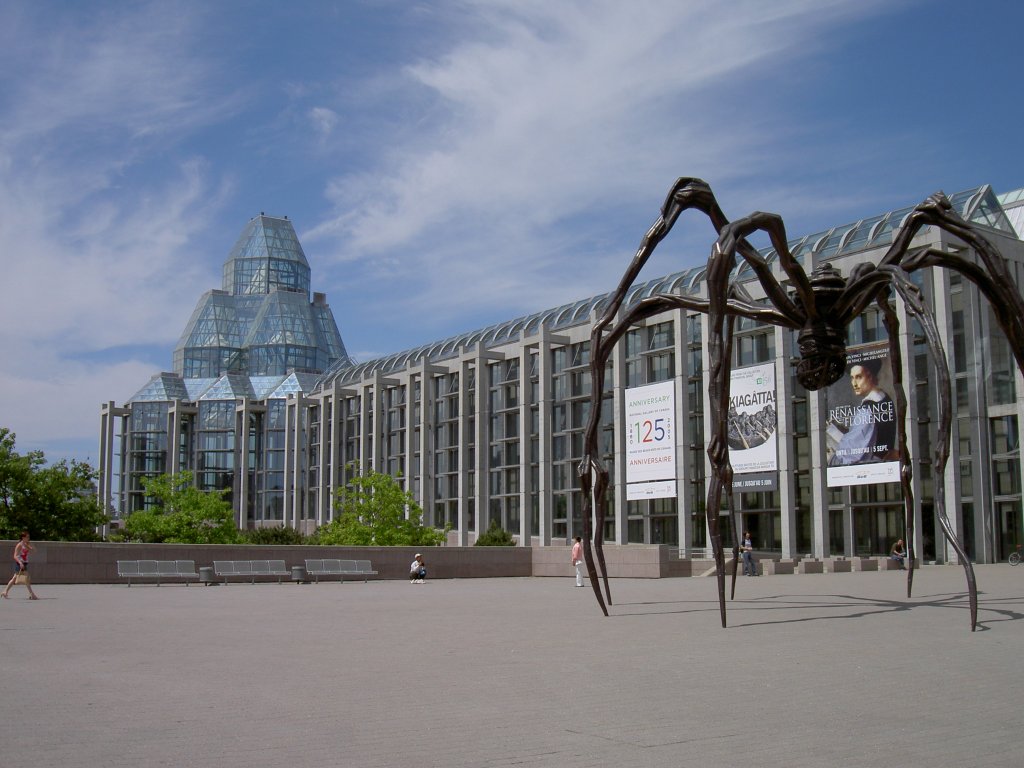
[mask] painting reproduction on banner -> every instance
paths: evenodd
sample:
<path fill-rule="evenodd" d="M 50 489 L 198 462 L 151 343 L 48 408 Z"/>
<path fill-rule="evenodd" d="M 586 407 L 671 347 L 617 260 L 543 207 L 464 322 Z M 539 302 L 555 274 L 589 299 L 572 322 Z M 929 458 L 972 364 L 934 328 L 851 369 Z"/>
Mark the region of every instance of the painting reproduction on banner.
<path fill-rule="evenodd" d="M 895 403 L 891 396 L 893 378 L 887 343 L 883 343 L 848 349 L 847 375 L 827 389 L 827 418 L 825 426 L 827 458 L 827 483 L 829 487 L 899 482 L 899 457 Z"/>

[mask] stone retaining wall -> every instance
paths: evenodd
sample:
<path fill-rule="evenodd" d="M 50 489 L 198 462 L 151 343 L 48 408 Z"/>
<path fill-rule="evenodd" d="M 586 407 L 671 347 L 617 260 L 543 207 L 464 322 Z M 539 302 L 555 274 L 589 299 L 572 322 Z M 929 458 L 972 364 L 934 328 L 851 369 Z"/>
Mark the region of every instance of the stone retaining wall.
<path fill-rule="evenodd" d="M 214 560 L 284 560 L 288 567 L 304 564 L 305 559 L 329 558 L 370 560 L 380 579 L 407 579 L 413 556 L 419 551 L 424 555 L 429 578 L 527 577 L 532 575 L 531 553 L 530 549 L 510 547 L 431 547 L 419 549 L 410 547 L 366 547 L 215 545 L 80 543 L 35 541 L 29 565 L 33 580 L 39 583 L 116 583 L 125 581 L 117 576 L 116 560 L 194 560 L 197 568 L 213 565 Z M 0 554 L 13 551 L 14 541 L 0 543 Z"/>
<path fill-rule="evenodd" d="M 330 547 L 306 545 L 282 546 L 81 543 L 37 541 L 29 563 L 34 581 L 41 583 L 118 583 L 116 560 L 193 560 L 198 568 L 212 565 L 214 560 L 284 560 L 287 566 L 302 565 L 305 559 L 329 558 L 370 560 L 380 579 L 405 579 L 417 549 L 409 547 Z M 461 547 L 446 546 L 422 548 L 430 578 L 537 577 L 572 578 L 575 572 L 570 562 L 571 547 Z M 678 548 L 665 545 L 606 545 L 603 549 L 610 578 L 662 578 L 714 576 L 714 563 L 710 560 L 677 558 Z M 799 572 L 808 573 L 878 570 L 896 566 L 885 558 L 852 558 L 848 560 L 782 560 L 758 556 L 759 570 L 765 575 Z M 0 541 L 0 560 L 9 562 L 15 541 Z M 731 572 L 731 558 L 727 558 L 727 572 Z"/>

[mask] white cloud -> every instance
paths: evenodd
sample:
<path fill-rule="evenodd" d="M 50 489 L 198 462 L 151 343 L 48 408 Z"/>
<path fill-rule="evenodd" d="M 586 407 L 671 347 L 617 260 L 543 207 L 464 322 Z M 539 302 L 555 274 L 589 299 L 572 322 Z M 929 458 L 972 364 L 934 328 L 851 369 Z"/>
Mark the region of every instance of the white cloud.
<path fill-rule="evenodd" d="M 226 182 L 210 182 L 208 165 L 199 158 L 169 161 L 167 178 L 154 182 L 135 172 L 138 165 L 159 158 L 159 151 L 199 125 L 230 112 L 231 98 L 209 100 L 207 62 L 188 54 L 182 38 L 189 30 L 188 16 L 157 5 L 77 21 L 17 16 L 4 34 L 5 96 L 0 121 L 0 247 L 5 290 L 0 309 L 0 346 L 4 351 L 3 373 L 0 377 L 0 425 L 14 428 L 21 444 L 96 434 L 99 403 L 112 397 L 127 398 L 149 378 L 153 365 L 133 359 L 112 359 L 103 351 L 110 347 L 174 342 L 200 292 L 220 283 L 207 261 L 188 257 L 230 187 Z M 52 22 L 52 31 L 39 46 L 38 25 Z"/>
<path fill-rule="evenodd" d="M 308 242 L 336 243 L 337 258 L 380 279 L 417 278 L 403 306 L 412 312 L 432 307 L 467 313 L 476 308 L 539 308 L 610 288 L 629 253 L 623 246 L 623 233 L 608 231 L 617 217 L 634 216 L 626 242 L 637 242 L 677 174 L 700 175 L 720 184 L 773 164 L 763 156 L 765 123 L 783 118 L 780 113 L 751 119 L 722 94 L 750 78 L 770 84 L 772 71 L 817 48 L 820 32 L 855 15 L 875 12 L 877 4 L 842 2 L 652 2 L 509 2 L 468 3 L 476 25 L 472 33 L 439 54 L 406 67 L 410 102 L 429 93 L 434 100 L 422 109 L 423 121 L 381 139 L 388 147 L 371 170 L 337 177 L 327 187 L 337 213 L 303 235 Z M 570 236 L 567 222 L 591 216 L 593 231 Z M 459 286 L 473 286 L 451 301 L 453 277 Z M 632 210 L 621 209 L 622 200 L 634 201 Z M 580 274 L 581 260 L 595 271 Z"/>
<path fill-rule="evenodd" d="M 338 115 L 332 110 L 325 107 L 314 107 L 309 110 L 309 118 L 315 133 L 317 133 L 323 140 L 330 136 L 338 122 Z"/>
<path fill-rule="evenodd" d="M 223 210 L 256 202 L 255 210 L 286 206 L 313 227 L 301 233 L 319 289 L 329 291 L 348 343 L 374 349 L 390 342 L 344 326 L 344 312 L 380 328 L 415 329 L 428 341 L 473 327 L 480 316 L 500 320 L 607 290 L 614 284 L 677 174 L 699 175 L 737 195 L 722 201 L 732 213 L 762 203 L 739 182 L 746 178 L 772 179 L 772 193 L 794 189 L 777 171 L 817 160 L 801 148 L 786 155 L 765 138 L 790 130 L 784 106 L 744 89 L 748 80 L 770 92 L 775 77 L 800 78 L 799 62 L 821 47 L 822 33 L 879 7 L 877 0 L 692 1 L 456 0 L 450 3 L 392 6 L 371 25 L 382 38 L 357 68 L 336 52 L 333 29 L 286 62 L 299 41 L 267 58 L 263 44 L 281 41 L 275 20 L 239 20 L 216 4 L 180 3 L 62 5 L 61 13 L 46 13 L 46 4 L 8 7 L 0 34 L 0 249 L 6 298 L 1 304 L 0 426 L 13 426 L 21 443 L 94 436 L 100 401 L 126 399 L 169 362 L 145 350 L 173 344 L 201 293 L 218 285 L 223 253 L 209 254 L 211 240 L 224 238 Z M 711 240 L 696 235 L 691 253 L 685 232 L 649 266 L 651 278 L 705 258 Z M 801 187 L 803 209 L 834 204 Z M 736 97 L 755 97 L 756 111 Z"/>
<path fill-rule="evenodd" d="M 67 457 L 81 460 L 90 459 L 96 467 L 101 403 L 114 399 L 120 404 L 142 387 L 154 372 L 151 364 L 132 360 L 108 364 L 90 364 L 75 362 L 46 352 L 19 358 L 19 362 L 28 362 L 32 367 L 28 370 L 6 368 L 0 372 L 0 391 L 5 406 L 0 425 L 9 428 L 16 434 L 18 452 L 43 449 L 48 460 L 57 460 L 65 455 L 53 455 L 46 448 L 49 444 L 58 442 L 75 447 L 74 454 Z"/>

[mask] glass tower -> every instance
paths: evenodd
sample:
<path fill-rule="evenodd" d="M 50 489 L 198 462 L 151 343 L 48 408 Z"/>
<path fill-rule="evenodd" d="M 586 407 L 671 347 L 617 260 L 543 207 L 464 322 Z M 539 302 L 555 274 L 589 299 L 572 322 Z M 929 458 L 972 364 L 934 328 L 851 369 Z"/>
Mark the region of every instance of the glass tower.
<path fill-rule="evenodd" d="M 342 369 L 352 364 L 324 293 L 311 293 L 311 269 L 290 220 L 261 214 L 249 220 L 224 263 L 222 287 L 206 292 L 199 300 L 173 353 L 173 371 L 156 374 L 128 403 L 125 411 L 119 512 L 123 515 L 151 505 L 143 489 L 144 478 L 190 470 L 200 489 L 227 489 L 241 527 L 281 520 L 286 482 L 282 436 L 285 401 L 303 398 L 324 371 Z"/>
<path fill-rule="evenodd" d="M 310 267 L 290 221 L 261 214 L 247 224 L 224 264 L 222 289 L 209 291 L 201 297 L 174 351 L 173 372 L 184 378 L 214 378 L 229 373 L 243 373 L 253 376 L 282 376 L 291 371 L 320 372 L 348 357 L 340 334 L 323 294 L 314 294 L 310 302 Z"/>

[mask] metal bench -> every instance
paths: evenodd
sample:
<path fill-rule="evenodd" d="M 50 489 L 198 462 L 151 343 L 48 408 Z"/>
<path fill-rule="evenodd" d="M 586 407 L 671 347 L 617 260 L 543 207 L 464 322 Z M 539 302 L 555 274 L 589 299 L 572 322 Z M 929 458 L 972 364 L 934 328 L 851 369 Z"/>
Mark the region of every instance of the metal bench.
<path fill-rule="evenodd" d="M 282 577 L 286 576 L 290 576 L 290 571 L 286 566 L 284 560 L 251 560 L 250 565 L 253 578 L 257 576 L 278 576 L 278 583 L 281 583 Z"/>
<path fill-rule="evenodd" d="M 280 584 L 283 576 L 290 576 L 291 571 L 287 569 L 284 560 L 247 560 L 243 561 L 214 561 L 214 569 L 217 577 L 223 577 L 225 585 L 231 576 L 249 577 L 251 583 L 255 583 L 257 577 L 277 577 Z"/>
<path fill-rule="evenodd" d="M 190 580 L 199 580 L 199 575 L 196 571 L 194 560 L 171 560 L 167 561 L 147 560 L 117 560 L 118 577 L 127 579 L 130 588 L 132 578 L 137 579 L 151 578 L 156 580 L 158 586 L 165 580 L 184 580 L 187 586 Z"/>
<path fill-rule="evenodd" d="M 362 561 L 331 559 L 305 559 L 306 571 L 318 583 L 320 576 L 339 576 L 340 581 L 346 576 L 364 576 L 364 581 L 368 579 L 369 575 L 377 575 L 372 569 L 370 561 Z"/>
<path fill-rule="evenodd" d="M 364 576 L 364 581 L 368 581 L 369 576 L 375 576 L 379 574 L 374 569 L 373 571 L 371 561 L 367 560 L 357 560 L 355 562 L 357 574 Z"/>

